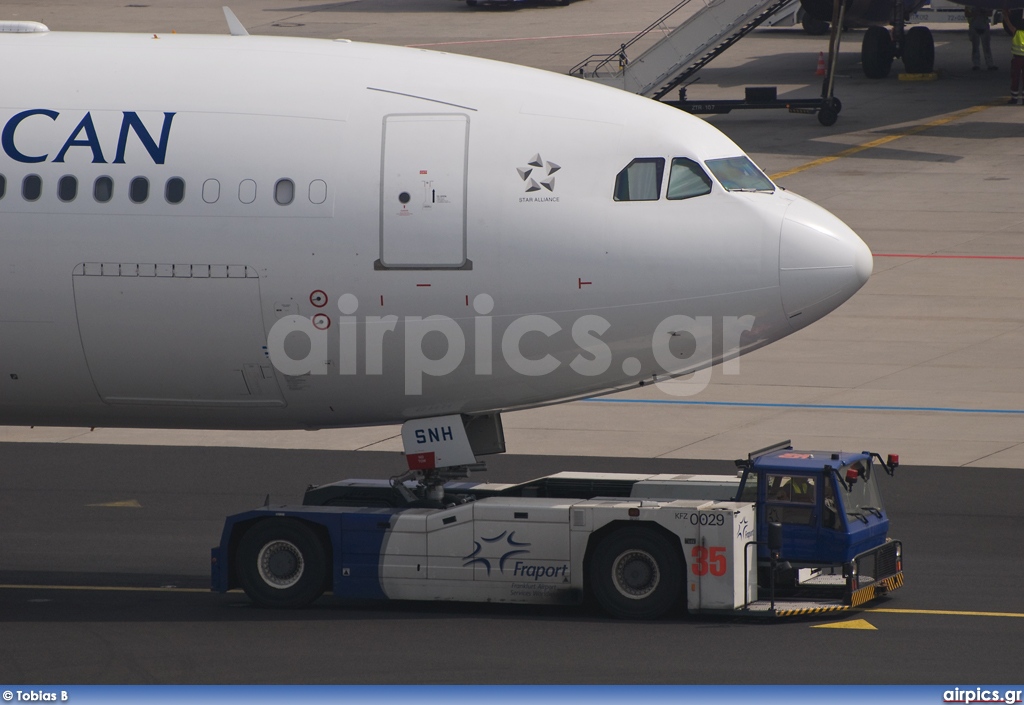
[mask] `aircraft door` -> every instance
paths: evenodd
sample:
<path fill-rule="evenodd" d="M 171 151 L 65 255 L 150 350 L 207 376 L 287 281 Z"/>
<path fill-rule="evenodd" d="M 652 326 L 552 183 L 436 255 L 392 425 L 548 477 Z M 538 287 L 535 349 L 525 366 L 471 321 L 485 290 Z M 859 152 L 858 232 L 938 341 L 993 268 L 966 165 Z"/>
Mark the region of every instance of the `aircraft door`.
<path fill-rule="evenodd" d="M 381 208 L 380 257 L 377 268 L 468 268 L 466 234 L 466 205 L 469 117 L 463 114 L 415 114 L 411 115 L 389 115 L 384 117 L 381 177 Z"/>

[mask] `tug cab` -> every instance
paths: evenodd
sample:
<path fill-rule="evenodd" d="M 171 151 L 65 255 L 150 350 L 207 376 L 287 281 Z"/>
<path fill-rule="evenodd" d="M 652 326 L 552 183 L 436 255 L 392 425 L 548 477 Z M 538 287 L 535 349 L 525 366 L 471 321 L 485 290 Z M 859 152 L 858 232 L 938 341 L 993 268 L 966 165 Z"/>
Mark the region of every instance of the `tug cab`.
<path fill-rule="evenodd" d="M 856 556 L 886 543 L 889 523 L 877 484 L 878 467 L 891 475 L 898 464 L 898 456 L 891 455 L 886 461 L 873 452 L 850 453 L 795 451 L 787 447 L 771 447 L 751 454 L 746 461 L 736 461 L 742 472 L 737 501 L 755 502 L 757 509 L 758 536 L 767 536 L 769 523 L 780 523 L 783 543 L 780 554 L 794 566 L 809 567 L 847 563 Z M 767 545 L 760 545 L 759 559 L 767 559 L 770 553 Z"/>

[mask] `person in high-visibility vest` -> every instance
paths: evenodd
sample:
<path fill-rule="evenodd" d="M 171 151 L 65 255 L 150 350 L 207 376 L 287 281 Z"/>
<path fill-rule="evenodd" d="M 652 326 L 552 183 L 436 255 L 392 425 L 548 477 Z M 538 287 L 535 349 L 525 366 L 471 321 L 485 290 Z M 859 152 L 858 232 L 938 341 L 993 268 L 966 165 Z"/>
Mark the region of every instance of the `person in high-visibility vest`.
<path fill-rule="evenodd" d="M 1024 21 L 1021 14 L 1015 15 L 1006 10 L 1004 14 L 1007 24 L 1013 31 L 1011 46 L 1012 59 L 1011 64 L 1011 97 L 1007 104 L 1018 104 L 1022 96 L 1022 88 L 1024 88 Z"/>

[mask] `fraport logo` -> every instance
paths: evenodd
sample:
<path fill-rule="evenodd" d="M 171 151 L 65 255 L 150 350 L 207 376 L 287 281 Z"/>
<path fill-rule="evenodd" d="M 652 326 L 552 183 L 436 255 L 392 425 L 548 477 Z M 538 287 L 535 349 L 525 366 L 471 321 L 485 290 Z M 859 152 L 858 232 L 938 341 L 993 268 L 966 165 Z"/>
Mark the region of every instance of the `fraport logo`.
<path fill-rule="evenodd" d="M 499 570 L 503 575 L 506 562 L 512 557 L 530 553 L 525 547 L 530 547 L 530 543 L 519 542 L 514 539 L 515 533 L 504 531 L 497 536 L 491 538 L 481 537 L 479 541 L 474 541 L 474 551 L 463 559 L 467 561 L 463 567 L 467 567 L 474 564 L 480 564 L 484 566 L 488 576 L 491 574 L 492 560 L 497 560 Z M 504 552 L 499 558 L 489 558 L 480 556 L 486 546 L 498 544 L 504 540 L 502 546 L 511 549 Z"/>
<path fill-rule="evenodd" d="M 464 567 L 476 564 L 482 565 L 486 570 L 487 576 L 491 575 L 492 561 L 496 561 L 499 572 L 504 575 L 506 565 L 512 557 L 528 555 L 530 543 L 515 541 L 515 532 L 504 531 L 500 534 L 491 538 L 483 537 L 474 541 L 474 551 L 464 558 L 465 562 Z M 520 560 L 516 560 L 512 569 L 512 575 L 516 577 L 532 578 L 535 582 L 545 578 L 566 577 L 569 565 L 554 566 L 532 565 Z M 482 553 L 492 553 L 495 549 L 502 554 L 496 557 L 484 557 Z M 488 550 L 492 545 L 496 548 Z"/>

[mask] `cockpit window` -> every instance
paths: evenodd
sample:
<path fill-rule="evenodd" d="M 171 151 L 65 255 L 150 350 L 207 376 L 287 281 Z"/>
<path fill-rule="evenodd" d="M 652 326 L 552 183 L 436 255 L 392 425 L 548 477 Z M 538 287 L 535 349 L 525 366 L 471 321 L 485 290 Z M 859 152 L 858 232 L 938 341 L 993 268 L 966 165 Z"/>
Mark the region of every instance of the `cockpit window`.
<path fill-rule="evenodd" d="M 710 178 L 699 165 L 690 159 L 682 158 L 674 158 L 671 163 L 667 195 L 667 200 L 681 200 L 710 193 L 712 186 L 712 182 Z"/>
<path fill-rule="evenodd" d="M 649 201 L 658 200 L 660 195 L 665 161 L 663 158 L 639 158 L 634 160 L 617 175 L 615 184 L 614 201 Z"/>
<path fill-rule="evenodd" d="M 773 192 L 776 188 L 763 172 L 745 156 L 739 156 L 728 158 L 707 160 L 706 164 L 721 184 L 729 191 L 752 192 Z"/>

